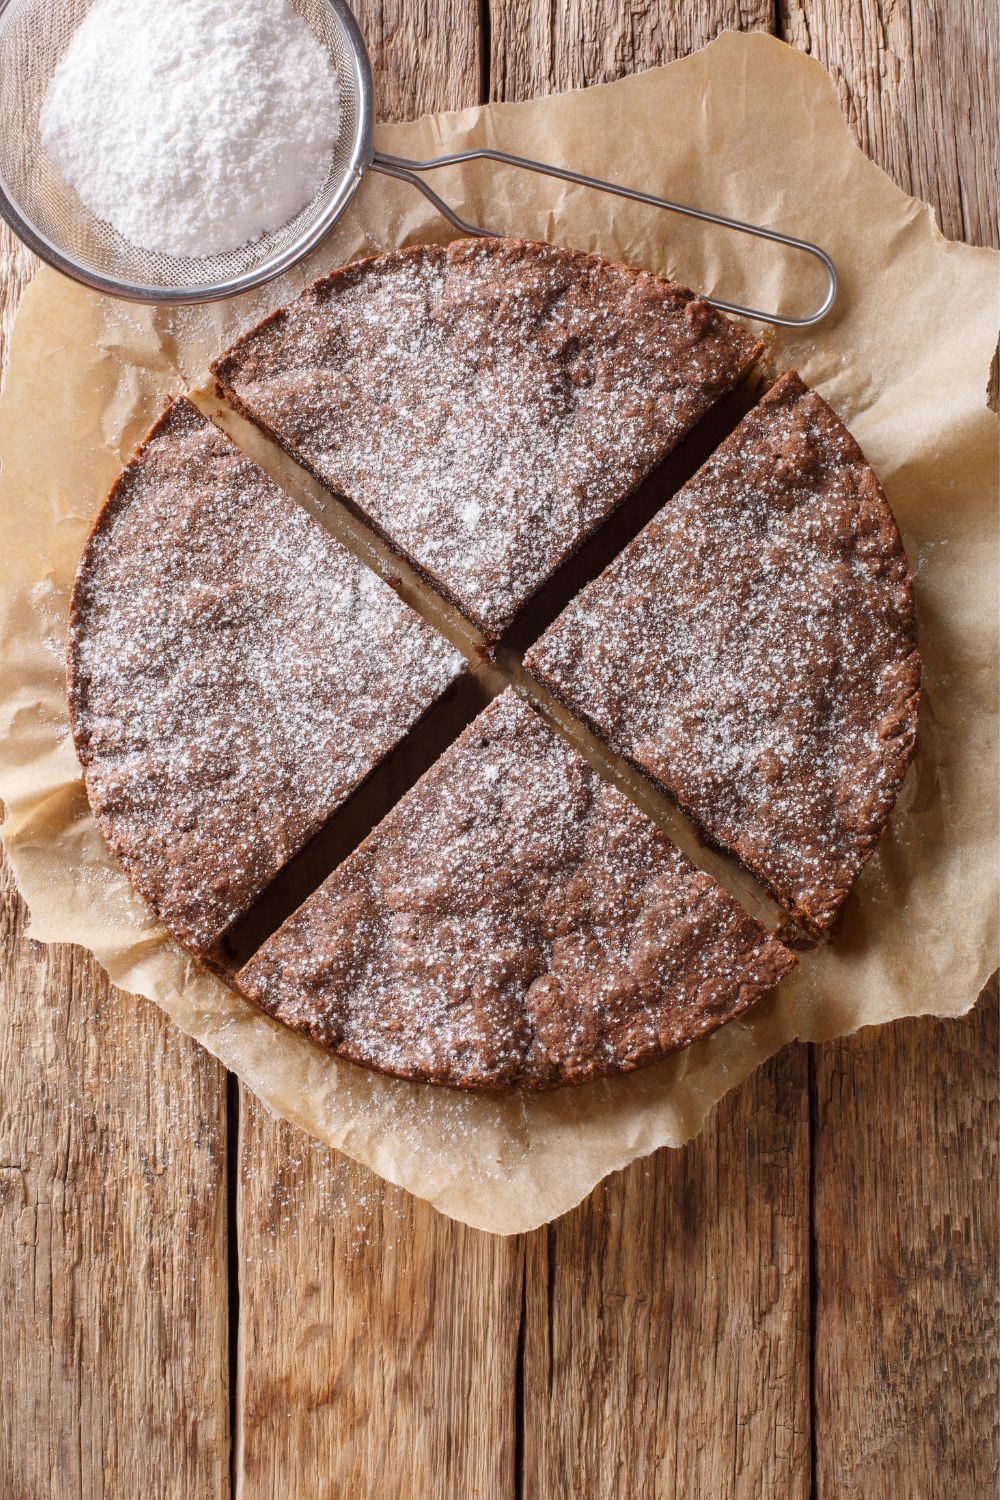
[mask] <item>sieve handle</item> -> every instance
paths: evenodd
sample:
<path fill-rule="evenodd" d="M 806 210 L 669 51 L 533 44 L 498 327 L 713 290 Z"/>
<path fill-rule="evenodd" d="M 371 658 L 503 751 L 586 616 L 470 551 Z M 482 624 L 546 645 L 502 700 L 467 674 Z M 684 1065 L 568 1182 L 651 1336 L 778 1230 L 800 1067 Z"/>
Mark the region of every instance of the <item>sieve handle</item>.
<path fill-rule="evenodd" d="M 793 317 L 772 313 L 711 297 L 703 298 L 717 309 L 784 327 L 799 328 L 815 324 L 825 317 L 835 302 L 838 289 L 837 273 L 829 255 L 815 244 L 771 229 L 692 207 L 569 170 L 490 148 L 476 148 L 423 161 L 415 161 L 375 152 L 371 165 L 373 169 L 407 182 L 418 188 L 442 215 L 457 229 L 472 236 L 495 237 L 498 232 L 473 225 L 462 219 L 418 174 L 422 172 L 479 159 L 486 159 L 538 173 L 709 223 L 739 233 L 770 241 L 813 257 L 823 266 L 827 279 L 827 293 L 818 307 L 803 317 Z"/>

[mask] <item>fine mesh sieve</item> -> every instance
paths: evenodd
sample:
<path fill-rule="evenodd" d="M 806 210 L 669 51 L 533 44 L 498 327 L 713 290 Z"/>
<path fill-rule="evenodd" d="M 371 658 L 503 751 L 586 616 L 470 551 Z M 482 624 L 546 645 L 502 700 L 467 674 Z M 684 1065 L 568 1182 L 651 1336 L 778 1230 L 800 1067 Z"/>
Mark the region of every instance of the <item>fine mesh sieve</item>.
<path fill-rule="evenodd" d="M 807 326 L 824 318 L 836 299 L 837 279 L 833 263 L 823 250 L 807 241 L 497 150 L 481 148 L 418 162 L 374 152 L 372 72 L 364 40 L 344 0 L 289 0 L 329 53 L 340 84 L 341 126 L 327 178 L 314 199 L 287 224 L 229 252 L 202 257 L 176 256 L 137 247 L 89 210 L 48 159 L 39 136 L 39 118 L 49 82 L 69 42 L 95 0 L 0 0 L 0 213 L 29 248 L 58 269 L 95 289 L 119 297 L 149 303 L 197 303 L 225 298 L 270 281 L 307 255 L 340 217 L 369 167 L 413 184 L 460 232 L 488 236 L 495 232 L 463 221 L 417 173 L 477 159 L 534 171 L 773 242 L 817 259 L 825 270 L 828 290 L 817 309 L 796 318 L 707 297 L 716 308 L 784 326 Z"/>
<path fill-rule="evenodd" d="M 8 0 L 0 6 L 0 212 L 31 249 L 57 268 L 103 292 L 143 302 L 201 302 L 230 296 L 273 279 L 308 253 L 336 221 L 357 188 L 372 154 L 372 81 L 365 45 L 351 14 L 336 0 L 290 0 L 332 57 L 340 84 L 341 130 L 326 180 L 314 199 L 288 223 L 237 249 L 201 258 L 154 252 L 137 247 L 89 210 L 49 160 L 40 140 L 39 119 L 49 81 L 71 38 L 95 0 Z"/>

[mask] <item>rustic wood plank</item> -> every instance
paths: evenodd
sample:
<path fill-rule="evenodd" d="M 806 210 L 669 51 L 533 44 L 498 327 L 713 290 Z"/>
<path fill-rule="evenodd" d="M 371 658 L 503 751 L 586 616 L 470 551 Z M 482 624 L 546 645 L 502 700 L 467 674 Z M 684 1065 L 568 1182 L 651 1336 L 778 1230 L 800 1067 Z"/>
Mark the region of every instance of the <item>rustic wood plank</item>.
<path fill-rule="evenodd" d="M 808 1108 L 806 1048 L 789 1048 L 726 1098 L 700 1137 L 683 1151 L 663 1151 L 606 1181 L 580 1209 L 531 1238 L 527 1262 L 523 1495 L 546 1497 L 598 1495 L 604 1500 L 651 1500 L 655 1497 L 806 1497 L 810 1493 Z"/>
<path fill-rule="evenodd" d="M 429 1500 L 440 1495 L 498 1500 L 514 1493 L 517 1344 L 522 1295 L 523 1251 L 518 1243 L 474 1234 L 270 1116 L 246 1091 L 241 1100 L 239 1203 L 240 1350 L 237 1443 L 238 1494 L 245 1500 L 270 1500 L 275 1495 L 329 1497 L 377 1495 L 380 1500 Z M 394 0 L 391 5 L 364 4 L 356 7 L 372 53 L 380 118 L 397 118 L 478 102 L 481 93 L 479 9 L 465 0 Z"/>
<path fill-rule="evenodd" d="M 243 1498 L 306 1494 L 316 1500 L 375 1495 L 381 1500 L 431 1500 L 438 1495 L 503 1500 L 514 1492 L 516 1366 L 523 1258 L 519 1243 L 478 1234 L 442 1217 L 431 1208 L 271 1117 L 252 1096 L 243 1096 L 239 1228 L 241 1309 L 239 1471 Z"/>
<path fill-rule="evenodd" d="M 489 0 L 491 27 L 489 99 L 514 101 L 568 88 L 608 82 L 684 55 L 710 42 L 722 29 L 773 31 L 774 7 L 770 0 L 703 0 L 699 3 L 660 4 L 657 0 L 631 0 L 625 4 L 594 0 Z"/>
<path fill-rule="evenodd" d="M 132 1500 L 135 1495 L 213 1500 L 228 1493 L 227 1315 L 224 1078 L 220 1065 L 178 1032 L 156 1008 L 112 988 L 91 956 L 68 947 L 43 947 L 25 939 L 26 912 L 0 854 L 0 1203 L 0 1495 L 16 1500 L 79 1495 L 84 1500 Z M 0 373 L 17 302 L 34 269 L 33 259 L 0 225 Z"/>
<path fill-rule="evenodd" d="M 580 1209 L 529 1239 L 526 1265 L 523 1372 L 521 1493 L 549 1500 L 567 1494 L 638 1500 L 663 1496 L 807 1496 L 810 1488 L 809 1375 L 809 1144 L 806 1052 L 799 1047 L 772 1062 L 726 1099 L 699 1139 L 681 1152 L 664 1151 L 607 1181 Z M 769 4 L 613 7 L 580 0 L 556 8 L 537 0 L 492 0 L 491 98 L 506 99 L 607 80 L 668 60 L 710 40 L 723 26 L 770 29 L 774 10 Z"/>
<path fill-rule="evenodd" d="M 997 204 L 1000 200 L 1000 157 L 997 152 L 997 79 L 1000 75 L 1000 12 L 995 5 L 914 0 L 906 5 L 890 0 L 779 0 L 781 33 L 788 41 L 818 58 L 835 77 L 843 108 L 864 150 L 906 190 L 934 205 L 943 232 L 949 237 L 994 246 L 998 244 Z"/>
<path fill-rule="evenodd" d="M 17 1500 L 80 1495 L 81 1500 L 134 1500 L 135 1496 L 213 1500 L 228 1493 L 227 1304 L 225 1249 L 225 1127 L 221 1068 L 195 1044 L 182 1036 L 154 1006 L 113 990 L 90 957 L 68 946 L 42 947 L 24 938 L 25 910 L 5 865 L 0 872 L 0 943 L 8 959 L 0 996 L 0 1437 L 0 1494 Z"/>
<path fill-rule="evenodd" d="M 482 36 L 480 0 L 350 0 L 368 46 L 374 69 L 376 120 L 383 121 L 406 120 L 427 112 L 462 108 L 480 103 L 484 62 L 481 51 Z"/>
<path fill-rule="evenodd" d="M 37 261 L 1 220 L 0 222 L 0 386 L 6 369 L 10 335 L 22 293 L 37 268 Z"/>
<path fill-rule="evenodd" d="M 821 1500 L 879 1500 L 912 1493 L 928 1500 L 973 1500 L 997 1491 L 996 1393 L 1000 1371 L 996 1299 L 998 1216 L 997 1006 L 995 989 L 966 1022 L 922 1020 L 884 1027 L 876 1041 L 867 1033 L 816 1050 L 814 1095 L 816 1496 Z"/>
<path fill-rule="evenodd" d="M 996 1107 L 996 1010 L 990 1001 L 964 1023 L 912 1022 L 816 1048 L 813 1085 L 814 1143 L 815 1382 L 814 1435 L 817 1494 L 822 1497 L 978 1496 L 995 1487 L 996 1285 L 996 1136 L 988 1112 Z M 845 111 L 864 149 L 904 187 L 933 203 L 945 234 L 996 245 L 997 157 L 993 146 L 1000 15 L 995 8 L 917 0 L 905 7 L 879 0 L 781 0 L 785 37 L 817 56 L 836 78 Z"/>

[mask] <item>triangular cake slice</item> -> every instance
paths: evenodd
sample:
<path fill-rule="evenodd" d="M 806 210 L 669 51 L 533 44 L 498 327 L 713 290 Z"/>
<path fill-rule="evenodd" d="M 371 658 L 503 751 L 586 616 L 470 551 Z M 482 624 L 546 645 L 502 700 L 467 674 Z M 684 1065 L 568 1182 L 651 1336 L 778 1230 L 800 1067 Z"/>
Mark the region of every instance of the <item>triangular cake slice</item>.
<path fill-rule="evenodd" d="M 483 712 L 372 833 L 239 972 L 237 986 L 270 1014 L 352 1061 L 397 1076 L 480 1090 L 556 1087 L 635 1069 L 688 1044 L 739 1015 L 788 971 L 795 959 L 544 722 L 538 711 L 509 689 Z"/>
<path fill-rule="evenodd" d="M 761 350 L 755 338 L 685 289 L 651 274 L 575 251 L 519 240 L 495 239 L 422 246 L 355 263 L 325 278 L 243 337 L 212 366 L 226 398 L 349 505 L 490 639 L 498 639 L 522 606 L 716 402 L 737 383 Z"/>
<path fill-rule="evenodd" d="M 583 590 L 525 657 L 530 672 L 611 746 L 665 788 L 698 823 L 711 843 L 734 853 L 814 937 L 826 930 L 886 824 L 913 751 L 920 673 L 910 572 L 892 511 L 858 445 L 828 405 L 793 373 L 780 380 L 712 457 L 596 581 Z"/>
<path fill-rule="evenodd" d="M 204 955 L 464 669 L 462 658 L 183 398 L 169 407 L 117 481 L 95 523 L 80 564 L 72 601 L 68 657 L 70 716 L 91 804 L 106 839 L 142 895 L 185 947 Z"/>

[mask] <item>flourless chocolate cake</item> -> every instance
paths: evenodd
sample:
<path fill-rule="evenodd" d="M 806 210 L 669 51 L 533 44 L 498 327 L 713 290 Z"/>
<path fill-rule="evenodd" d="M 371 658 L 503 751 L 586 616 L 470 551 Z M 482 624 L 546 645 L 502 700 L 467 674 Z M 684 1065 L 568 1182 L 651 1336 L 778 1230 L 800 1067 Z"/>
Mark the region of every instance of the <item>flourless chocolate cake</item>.
<path fill-rule="evenodd" d="M 687 1045 L 741 1013 L 793 966 L 795 958 L 677 849 L 628 799 L 603 779 L 510 688 L 484 711 L 359 847 L 239 972 L 237 986 L 273 1016 L 354 1062 L 395 1075 L 470 1089 L 550 1088 L 634 1069 Z"/>
<path fill-rule="evenodd" d="M 780 380 L 680 493 L 670 501 L 607 570 L 575 599 L 525 657 L 530 672 L 607 742 L 666 789 L 699 824 L 710 842 L 732 852 L 814 936 L 826 930 L 885 826 L 912 754 L 916 728 L 920 672 L 910 571 L 892 512 L 858 445 L 826 403 L 793 373 Z"/>
<path fill-rule="evenodd" d="M 394 1076 L 481 1091 L 553 1088 L 628 1072 L 686 1046 L 746 1011 L 796 960 L 512 688 L 492 702 L 231 981 L 268 1013 L 348 1060 Z M 170 406 L 116 483 L 90 535 L 73 592 L 68 661 L 71 723 L 96 819 L 134 884 L 183 945 L 221 967 L 220 939 L 464 670 L 461 656 L 182 398 Z M 813 937 L 823 935 L 885 826 L 913 751 L 920 677 L 910 573 L 890 507 L 857 444 L 827 405 L 793 373 L 781 379 L 692 479 L 526 654 L 527 669 L 581 720 L 679 802 L 709 841 L 736 855 Z M 213 366 L 225 396 L 346 502 L 494 642 L 526 602 L 755 359 L 758 342 L 683 288 L 592 256 L 521 241 L 471 241 L 406 250 L 338 270 L 249 333 Z"/>
<path fill-rule="evenodd" d="M 491 640 L 500 637 L 521 607 L 752 364 L 761 347 L 755 338 L 686 289 L 649 273 L 558 247 L 505 238 L 416 247 L 350 265 L 319 282 L 246 335 L 212 366 L 227 399 L 351 506 Z"/>
<path fill-rule="evenodd" d="M 137 888 L 181 943 L 204 955 L 464 669 L 462 658 L 185 400 L 170 406 L 118 479 L 95 523 L 80 563 L 72 602 L 68 657 L 70 717 L 91 804 L 108 842 Z"/>

